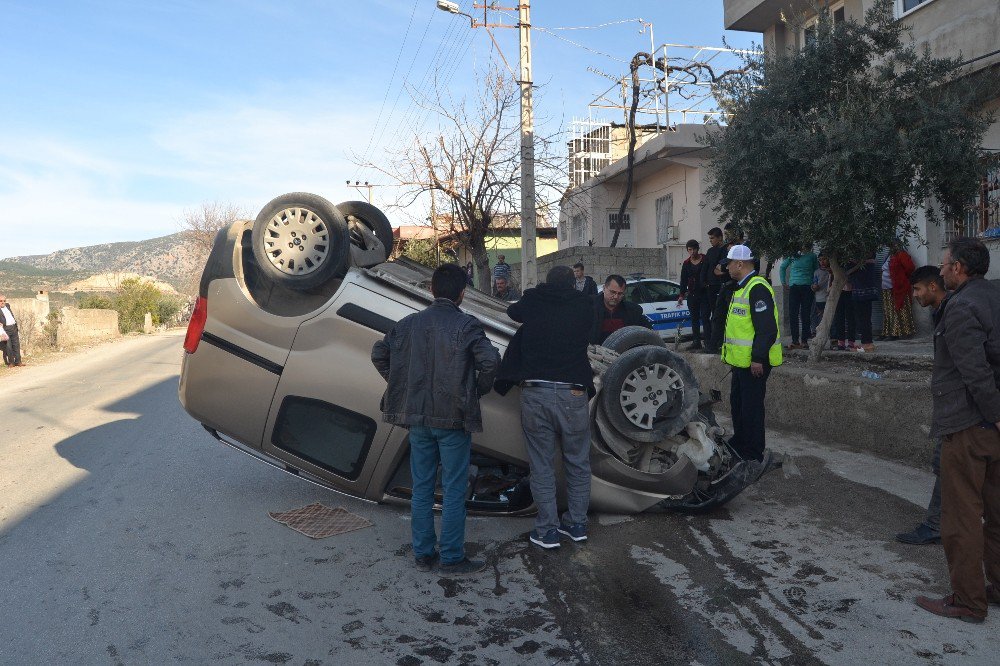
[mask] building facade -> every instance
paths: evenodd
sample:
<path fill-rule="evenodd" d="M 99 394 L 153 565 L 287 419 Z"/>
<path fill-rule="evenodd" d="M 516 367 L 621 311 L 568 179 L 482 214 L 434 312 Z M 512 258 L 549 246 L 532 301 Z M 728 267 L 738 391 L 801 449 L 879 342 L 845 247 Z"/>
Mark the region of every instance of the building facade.
<path fill-rule="evenodd" d="M 682 125 L 646 137 L 646 141 L 636 148 L 632 193 L 623 219 L 619 220 L 620 205 L 625 193 L 627 177 L 627 160 L 624 156 L 602 169 L 594 176 L 569 189 L 561 201 L 558 228 L 558 246 L 560 250 L 576 247 L 610 247 L 616 228 L 620 227 L 617 248 L 663 248 L 666 255 L 667 277 L 676 279 L 686 253 L 683 246 L 690 239 L 697 239 L 705 247 L 708 229 L 719 225 L 718 214 L 706 199 L 708 150 L 701 140 L 707 131 L 717 131 L 718 127 L 690 124 Z"/>
<path fill-rule="evenodd" d="M 908 29 L 917 49 L 929 48 L 933 56 L 959 59 L 964 63 L 962 71 L 965 76 L 980 77 L 1000 71 L 1000 2 L 996 0 L 894 0 L 895 15 Z M 773 52 L 785 49 L 802 49 L 808 42 L 815 24 L 815 4 L 809 0 L 723 0 L 725 29 L 760 33 L 765 50 Z M 910 251 L 918 265 L 938 263 L 942 247 L 952 238 L 962 236 L 982 237 L 991 249 L 992 256 L 990 277 L 1000 278 L 1000 170 L 993 168 L 981 184 L 980 191 L 964 219 L 950 222 L 944 227 L 928 224 L 921 211 L 917 212 L 917 221 L 927 245 L 911 244 Z M 835 0 L 826 5 L 835 22 L 852 19 L 860 21 L 876 0 Z M 998 116 L 984 138 L 983 148 L 990 153 L 1000 152 L 1000 89 L 981 111 Z M 796 15 L 797 20 L 786 22 L 783 18 Z"/>

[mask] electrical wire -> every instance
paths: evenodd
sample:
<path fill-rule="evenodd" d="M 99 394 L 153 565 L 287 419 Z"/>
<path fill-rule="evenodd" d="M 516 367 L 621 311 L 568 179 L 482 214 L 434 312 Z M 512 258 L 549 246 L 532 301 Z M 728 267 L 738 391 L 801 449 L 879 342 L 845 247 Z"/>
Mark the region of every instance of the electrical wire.
<path fill-rule="evenodd" d="M 623 63 L 628 63 L 629 61 L 597 50 L 569 39 L 555 33 L 548 29 L 533 25 L 532 29 L 542 33 L 547 34 L 567 43 L 604 57 Z"/>
<path fill-rule="evenodd" d="M 550 28 L 550 30 L 564 31 L 581 30 L 595 29 L 632 22 L 644 22 L 642 18 L 630 18 L 632 19 L 627 19 L 599 24 L 594 26 L 585 26 L 563 27 Z M 532 25 L 533 28 L 537 26 Z"/>

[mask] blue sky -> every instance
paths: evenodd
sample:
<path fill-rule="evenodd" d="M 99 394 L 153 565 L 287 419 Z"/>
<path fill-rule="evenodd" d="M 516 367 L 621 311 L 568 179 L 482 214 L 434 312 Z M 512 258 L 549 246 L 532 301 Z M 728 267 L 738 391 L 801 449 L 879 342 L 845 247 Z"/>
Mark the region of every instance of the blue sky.
<path fill-rule="evenodd" d="M 0 257 L 45 253 L 68 247 L 149 238 L 179 231 L 184 213 L 208 201 L 232 202 L 254 213 L 272 197 L 288 191 L 313 191 L 335 202 L 362 197 L 343 183 L 348 179 L 383 181 L 376 173 L 360 170 L 350 158 L 359 154 L 377 162 L 405 140 L 410 127 L 431 127 L 433 119 L 413 106 L 403 84 L 426 90 L 434 74 L 448 81 L 449 91 L 458 98 L 474 90 L 476 75 L 491 58 L 492 44 L 484 29 L 470 30 L 467 19 L 436 10 L 434 0 L 285 0 L 277 3 L 252 0 L 0 0 L 0 226 L 4 233 Z M 537 29 L 532 35 L 538 116 L 557 128 L 587 114 L 587 103 L 611 84 L 586 68 L 621 75 L 634 52 L 648 49 L 649 35 L 639 33 L 638 17 L 653 23 L 656 42 L 722 46 L 723 34 L 732 47 L 748 46 L 754 35 L 722 31 L 722 0 L 673 0 L 618 2 L 535 0 L 532 23 L 561 37 Z M 496 36 L 509 61 L 516 67 L 516 30 L 496 30 Z M 404 224 L 413 212 L 398 211 L 389 216 Z M 512 23 L 515 15 L 491 14 L 493 20 Z M 555 29 L 613 23 L 586 31 Z M 473 14 L 472 0 L 461 0 L 462 9 Z"/>

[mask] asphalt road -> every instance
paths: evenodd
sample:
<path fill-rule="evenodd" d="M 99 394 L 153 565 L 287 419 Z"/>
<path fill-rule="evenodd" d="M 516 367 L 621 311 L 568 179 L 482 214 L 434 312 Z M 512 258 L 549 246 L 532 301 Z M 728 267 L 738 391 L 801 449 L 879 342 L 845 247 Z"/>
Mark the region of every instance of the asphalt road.
<path fill-rule="evenodd" d="M 911 604 L 916 593 L 948 591 L 941 547 L 906 547 L 890 536 L 918 521 L 930 490 L 930 474 L 788 436 L 772 436 L 771 447 L 794 454 L 792 470 L 773 474 L 712 516 L 594 516 L 588 544 L 545 553 L 525 545 L 531 519 L 470 519 L 470 548 L 492 564 L 485 576 L 458 582 L 412 570 L 407 512 L 341 497 L 267 467 L 217 443 L 182 411 L 176 396 L 181 337 L 172 334 L 129 339 L 46 365 L 4 374 L 0 386 L 0 594 L 3 605 L 0 663 L 134 664 L 185 661 L 200 663 L 380 664 L 459 663 L 506 664 L 995 663 L 1000 652 L 999 611 L 979 627 L 933 617 Z M 288 510 L 317 500 L 370 518 L 374 527 L 322 540 L 311 540 L 271 520 L 266 512 Z"/>

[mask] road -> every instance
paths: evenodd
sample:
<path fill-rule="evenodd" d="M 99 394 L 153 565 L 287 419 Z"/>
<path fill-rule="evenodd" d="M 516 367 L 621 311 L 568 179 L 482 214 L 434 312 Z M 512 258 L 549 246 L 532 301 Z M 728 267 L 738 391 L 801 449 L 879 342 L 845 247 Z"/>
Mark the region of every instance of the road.
<path fill-rule="evenodd" d="M 775 473 L 711 516 L 594 516 L 588 544 L 545 553 L 525 545 L 531 519 L 470 519 L 471 552 L 486 557 L 492 566 L 482 578 L 453 581 L 413 570 L 407 512 L 339 496 L 260 464 L 214 441 L 181 410 L 176 395 L 181 337 L 169 334 L 126 339 L 44 366 L 22 368 L 3 376 L 0 408 L 0 597 L 6 605 L 0 647 L 0 663 L 142 664 L 178 661 L 231 663 L 350 664 L 624 664 L 995 663 L 1000 650 L 999 612 L 979 626 L 933 617 L 912 605 L 916 593 L 948 591 L 941 547 L 909 547 L 893 542 L 890 535 L 917 522 L 931 487 L 930 474 L 785 435 L 772 435 L 771 447 L 794 455 L 787 473 Z M 287 510 L 316 501 L 344 507 L 371 520 L 374 527 L 313 541 L 271 520 L 266 512 Z"/>

